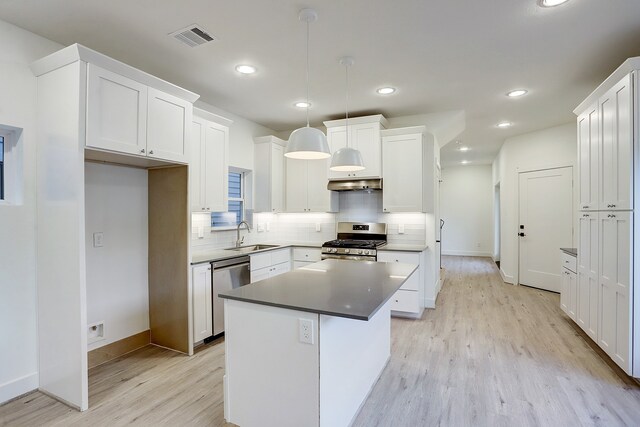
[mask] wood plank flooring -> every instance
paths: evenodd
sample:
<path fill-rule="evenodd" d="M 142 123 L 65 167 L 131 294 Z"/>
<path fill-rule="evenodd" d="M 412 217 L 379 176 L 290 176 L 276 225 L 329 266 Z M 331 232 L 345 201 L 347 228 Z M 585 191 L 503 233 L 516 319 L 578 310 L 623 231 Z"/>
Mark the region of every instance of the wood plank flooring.
<path fill-rule="evenodd" d="M 502 283 L 494 263 L 486 258 L 444 257 L 447 278 L 437 302 L 437 310 L 427 310 L 420 321 L 392 319 L 392 358 L 355 421 L 354 426 L 606 426 L 640 425 L 640 387 L 618 370 L 611 367 L 561 312 L 557 294 Z M 90 370 L 90 410 L 80 414 L 37 391 L 0 407 L 0 426 L 114 426 L 127 425 L 224 426 L 222 394 L 222 380 L 224 368 L 224 348 L 222 339 L 203 347 L 191 358 L 163 349 L 150 346 Z"/>

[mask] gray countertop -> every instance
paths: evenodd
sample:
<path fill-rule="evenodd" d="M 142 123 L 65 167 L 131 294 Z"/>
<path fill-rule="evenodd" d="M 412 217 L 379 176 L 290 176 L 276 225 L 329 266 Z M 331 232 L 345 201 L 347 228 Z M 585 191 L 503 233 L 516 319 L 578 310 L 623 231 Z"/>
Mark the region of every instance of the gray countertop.
<path fill-rule="evenodd" d="M 369 320 L 392 296 L 418 267 L 417 265 L 402 263 L 379 263 L 367 261 L 334 260 L 329 259 L 268 279 L 220 293 L 219 297 L 257 304 L 360 320 Z"/>
<path fill-rule="evenodd" d="M 572 256 L 577 257 L 577 248 L 560 248 L 560 250 L 567 254 Z"/>
<path fill-rule="evenodd" d="M 269 244 L 278 245 L 278 247 L 263 249 L 259 251 L 255 251 L 250 253 L 239 253 L 231 250 L 221 249 L 216 249 L 204 251 L 199 251 L 192 253 L 191 260 L 191 265 L 209 262 L 213 262 L 245 255 L 253 254 L 290 247 L 303 247 L 316 248 L 321 249 L 322 243 L 288 242 L 259 242 Z M 394 251 L 421 252 L 427 248 L 426 245 L 388 244 L 378 250 L 383 251 Z"/>

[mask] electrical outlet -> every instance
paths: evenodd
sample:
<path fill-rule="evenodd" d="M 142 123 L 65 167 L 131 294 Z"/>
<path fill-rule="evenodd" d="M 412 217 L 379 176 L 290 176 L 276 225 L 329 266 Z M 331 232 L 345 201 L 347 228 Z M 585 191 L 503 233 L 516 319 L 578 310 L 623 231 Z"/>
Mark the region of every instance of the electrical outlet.
<path fill-rule="evenodd" d="M 89 344 L 95 342 L 105 339 L 104 332 L 104 321 L 103 321 L 88 325 L 87 334 L 87 341 Z"/>
<path fill-rule="evenodd" d="M 405 232 L 405 228 L 404 223 L 403 225 L 402 223 L 398 225 L 398 233 L 400 234 L 404 234 Z"/>
<path fill-rule="evenodd" d="M 316 232 L 320 232 L 321 230 L 321 225 L 320 223 L 316 223 L 315 226 L 315 230 Z"/>
<path fill-rule="evenodd" d="M 204 237 L 204 228 L 203 226 L 199 226 L 198 229 L 198 237 L 199 239 L 203 239 Z"/>
<path fill-rule="evenodd" d="M 258 223 L 257 227 L 257 231 L 259 232 L 263 232 L 265 231 L 265 227 L 263 223 Z"/>
<path fill-rule="evenodd" d="M 266 224 L 266 231 L 269 232 L 270 230 L 270 224 L 268 221 Z"/>
<path fill-rule="evenodd" d="M 104 237 L 103 232 L 96 232 L 94 233 L 93 234 L 93 245 L 95 248 L 102 247 L 103 247 L 103 239 Z"/>
<path fill-rule="evenodd" d="M 313 344 L 314 342 L 313 324 L 313 320 L 309 319 L 299 319 L 299 341 L 302 343 Z"/>

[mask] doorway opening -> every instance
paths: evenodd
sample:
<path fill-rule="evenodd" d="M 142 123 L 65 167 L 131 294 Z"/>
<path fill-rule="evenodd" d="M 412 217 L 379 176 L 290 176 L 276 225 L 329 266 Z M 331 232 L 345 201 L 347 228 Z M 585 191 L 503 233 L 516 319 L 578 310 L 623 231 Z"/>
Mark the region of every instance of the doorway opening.
<path fill-rule="evenodd" d="M 500 191 L 500 182 L 494 186 L 494 244 L 493 259 L 497 266 L 500 270 L 501 236 L 501 215 L 500 210 L 501 206 Z"/>

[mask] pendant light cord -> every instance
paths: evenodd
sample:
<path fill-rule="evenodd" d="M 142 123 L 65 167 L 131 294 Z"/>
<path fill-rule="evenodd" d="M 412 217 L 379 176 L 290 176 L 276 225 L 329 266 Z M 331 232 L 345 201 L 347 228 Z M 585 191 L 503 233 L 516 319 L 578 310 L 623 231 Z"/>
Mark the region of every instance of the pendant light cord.
<path fill-rule="evenodd" d="M 346 145 L 348 148 L 349 144 L 349 127 L 348 129 L 349 123 L 349 80 L 348 76 L 349 64 L 345 64 L 345 75 L 346 87 L 345 102 L 346 118 L 345 122 L 346 134 Z"/>
<path fill-rule="evenodd" d="M 310 127 L 309 120 L 309 105 L 310 107 L 309 100 L 309 20 L 307 20 L 306 24 L 306 30 L 307 34 L 306 35 L 306 96 L 307 100 L 306 113 L 307 127 Z"/>

